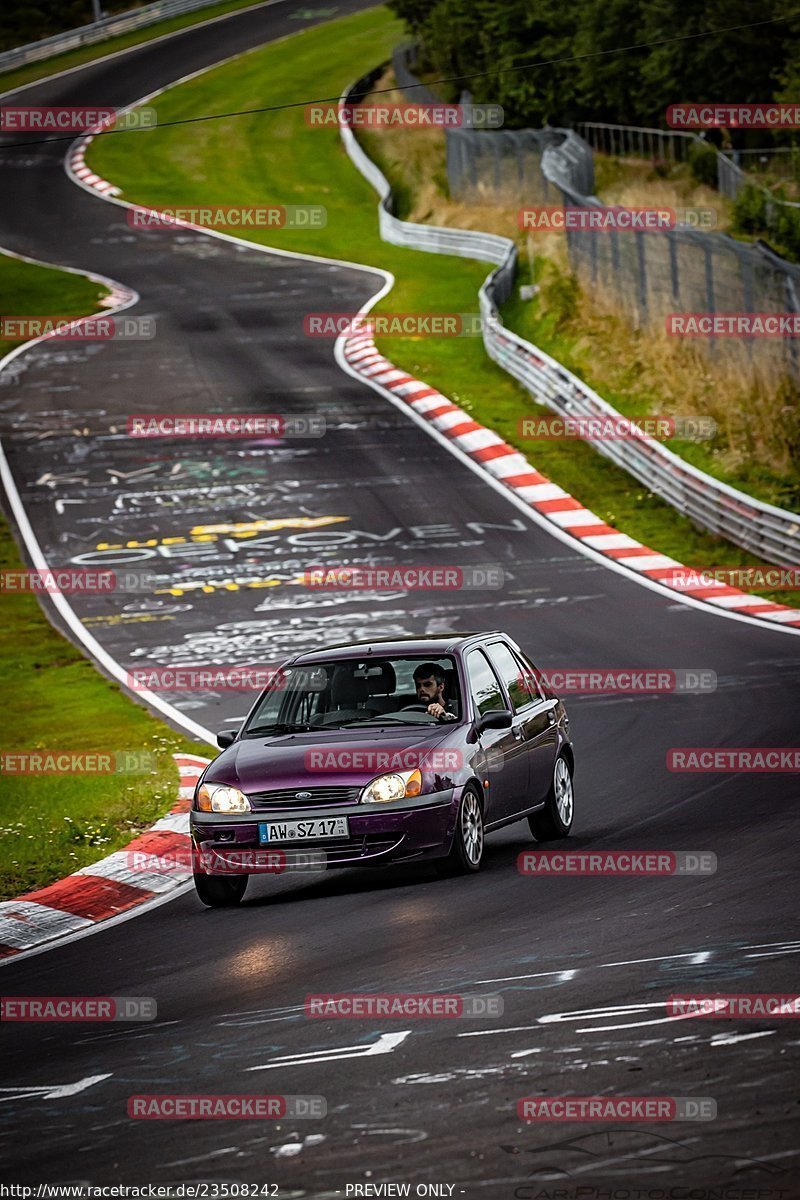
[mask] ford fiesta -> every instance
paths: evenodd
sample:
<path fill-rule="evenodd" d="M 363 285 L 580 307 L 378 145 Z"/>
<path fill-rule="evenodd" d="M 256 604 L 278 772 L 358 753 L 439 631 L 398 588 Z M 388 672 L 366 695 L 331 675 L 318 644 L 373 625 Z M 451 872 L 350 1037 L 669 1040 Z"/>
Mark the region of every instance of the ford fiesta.
<path fill-rule="evenodd" d="M 190 818 L 198 897 L 211 908 L 240 902 L 250 874 L 314 861 L 332 867 L 438 860 L 445 872 L 475 872 L 481 867 L 485 833 L 525 818 L 538 841 L 568 836 L 572 826 L 574 755 L 565 708 L 512 638 L 498 631 L 371 641 L 301 654 L 287 663 L 259 697 L 239 730 L 217 735 L 222 752 L 205 770 L 196 787 Z"/>

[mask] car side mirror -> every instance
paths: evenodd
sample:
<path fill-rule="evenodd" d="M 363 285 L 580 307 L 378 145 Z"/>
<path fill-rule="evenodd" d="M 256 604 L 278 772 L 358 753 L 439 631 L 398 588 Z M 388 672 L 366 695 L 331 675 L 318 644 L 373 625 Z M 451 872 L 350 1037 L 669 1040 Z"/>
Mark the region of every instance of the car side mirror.
<path fill-rule="evenodd" d="M 512 716 L 507 710 L 501 709 L 491 709 L 480 716 L 477 723 L 477 728 L 479 734 L 488 729 L 506 729 L 512 727 Z"/>
<path fill-rule="evenodd" d="M 217 744 L 220 749 L 225 749 L 231 745 L 235 740 L 237 735 L 237 731 L 221 731 L 217 734 L 216 739 Z"/>

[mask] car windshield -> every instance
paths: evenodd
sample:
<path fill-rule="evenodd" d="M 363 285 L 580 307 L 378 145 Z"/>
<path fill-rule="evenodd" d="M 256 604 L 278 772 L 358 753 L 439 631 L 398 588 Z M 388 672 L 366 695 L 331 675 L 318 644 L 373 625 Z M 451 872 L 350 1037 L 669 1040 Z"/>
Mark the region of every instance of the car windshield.
<path fill-rule="evenodd" d="M 285 667 L 263 694 L 242 731 L 244 738 L 339 728 L 438 724 L 437 714 L 427 712 L 431 704 L 441 704 L 445 714 L 459 719 L 462 711 L 455 661 L 448 656 L 430 658 L 421 655 L 386 658 L 370 656 Z"/>

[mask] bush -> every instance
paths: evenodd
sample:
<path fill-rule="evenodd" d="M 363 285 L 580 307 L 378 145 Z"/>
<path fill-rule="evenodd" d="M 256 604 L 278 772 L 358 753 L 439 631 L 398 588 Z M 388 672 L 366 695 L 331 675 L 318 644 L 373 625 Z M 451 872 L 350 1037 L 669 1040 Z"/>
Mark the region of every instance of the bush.
<path fill-rule="evenodd" d="M 800 261 L 800 210 L 779 202 L 784 198 L 777 192 L 772 196 L 763 188 L 754 184 L 747 184 L 740 192 L 734 203 L 734 219 L 736 232 L 767 238 L 779 253 L 794 261 Z"/>
<path fill-rule="evenodd" d="M 689 145 L 687 160 L 691 173 L 694 179 L 715 189 L 718 183 L 717 152 L 713 146 L 699 140 L 693 140 Z"/>
<path fill-rule="evenodd" d="M 734 202 L 733 211 L 735 227 L 738 232 L 756 235 L 767 231 L 767 195 L 762 187 L 747 183 L 739 192 Z"/>

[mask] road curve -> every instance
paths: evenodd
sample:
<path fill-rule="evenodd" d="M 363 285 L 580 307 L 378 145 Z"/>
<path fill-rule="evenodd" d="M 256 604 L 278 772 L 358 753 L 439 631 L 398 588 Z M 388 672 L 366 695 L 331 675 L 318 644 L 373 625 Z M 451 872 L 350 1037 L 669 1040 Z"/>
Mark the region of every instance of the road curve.
<path fill-rule="evenodd" d="M 516 854 L 531 845 L 522 826 L 490 838 L 485 872 L 473 879 L 440 881 L 418 868 L 254 883 L 240 912 L 206 911 L 189 895 L 95 935 L 3 967 L 3 995 L 153 995 L 159 1018 L 146 1026 L 5 1026 L 0 1151 L 13 1182 L 174 1183 L 196 1180 L 276 1183 L 298 1195 L 343 1195 L 347 1185 L 387 1181 L 455 1185 L 454 1195 L 531 1196 L 559 1187 L 737 1186 L 797 1193 L 796 1092 L 790 1064 L 798 1042 L 790 1020 L 664 1021 L 663 1001 L 674 991 L 790 992 L 794 981 L 795 785 L 791 775 L 675 775 L 664 768 L 671 745 L 787 746 L 795 741 L 800 676 L 795 639 L 693 610 L 639 587 L 552 539 L 395 409 L 337 368 L 328 344 L 302 338 L 302 314 L 309 309 L 353 310 L 376 289 L 375 273 L 263 253 L 193 234 L 182 241 L 130 231 L 121 210 L 74 187 L 63 173 L 64 144 L 0 152 L 0 244 L 21 254 L 107 275 L 140 294 L 131 314 L 155 314 L 159 335 L 151 342 L 33 349 L 18 358 L 0 393 L 4 445 L 13 476 L 48 561 L 145 565 L 186 586 L 240 572 L 291 572 L 313 560 L 502 565 L 504 590 L 309 599 L 290 587 L 201 592 L 194 585 L 177 597 L 74 598 L 84 626 L 126 670 L 141 664 L 240 663 L 360 635 L 503 626 L 545 667 L 710 667 L 719 678 L 713 695 L 573 698 L 570 708 L 578 759 L 575 848 L 707 850 L 719 858 L 715 876 L 678 879 L 530 879 L 516 873 Z M 299 28 L 288 0 L 26 89 L 25 104 L 127 103 L 182 75 Z M 327 436 L 275 446 L 145 449 L 116 431 L 127 413 L 211 410 L 323 414 Z M 514 1115 L 517 1097 L 566 1093 L 714 1097 L 718 1118 L 705 1124 L 523 1127 Z M 465 991 L 501 992 L 505 1016 L 471 1022 L 309 1021 L 301 1008 L 308 991 Z M 136 1122 L 126 1116 L 127 1097 L 148 1092 L 316 1094 L 325 1096 L 329 1115 L 320 1122 Z M 211 729 L 241 714 L 243 698 L 223 694 L 180 697 L 176 707 Z M 232 528 L 214 536 L 191 532 L 212 525 Z"/>

